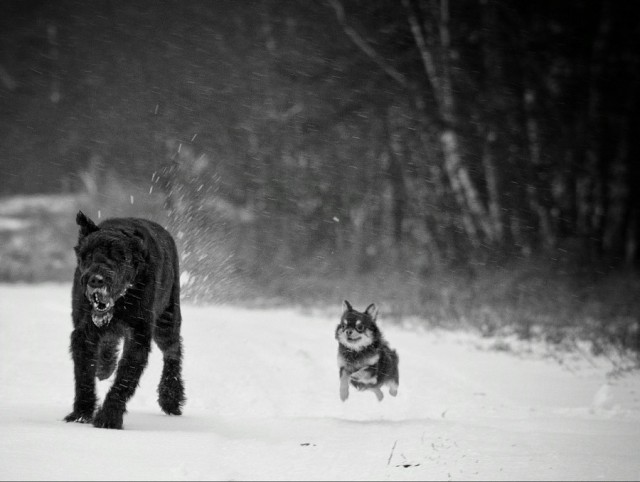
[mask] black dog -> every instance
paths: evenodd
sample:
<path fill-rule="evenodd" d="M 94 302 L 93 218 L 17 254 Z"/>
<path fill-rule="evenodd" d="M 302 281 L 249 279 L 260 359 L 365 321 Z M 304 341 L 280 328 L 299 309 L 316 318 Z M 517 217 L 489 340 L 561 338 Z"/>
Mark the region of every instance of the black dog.
<path fill-rule="evenodd" d="M 164 366 L 158 390 L 160 408 L 167 414 L 180 415 L 185 400 L 181 371 L 182 352 L 179 271 L 178 255 L 174 240 L 166 230 L 154 222 L 136 218 L 117 218 L 106 220 L 98 226 L 80 211 L 75 220 L 80 227 L 78 244 L 75 248 L 78 263 L 75 271 L 72 294 L 72 315 L 74 328 L 71 337 L 71 351 L 74 363 L 75 385 L 75 399 L 72 413 L 64 418 L 68 422 L 92 423 L 97 427 L 121 429 L 127 401 L 133 396 L 147 363 L 152 338 L 162 351 Z M 94 413 L 96 407 L 95 378 L 106 379 L 118 366 L 114 381 L 100 409 Z M 118 364 L 119 344 L 124 339 L 122 355 Z"/>
<path fill-rule="evenodd" d="M 398 358 L 397 352 L 388 345 L 376 323 L 378 310 L 375 304 L 370 304 L 363 313 L 354 309 L 346 299 L 343 303 L 343 311 L 340 322 L 336 328 L 335 337 L 338 342 L 338 361 L 340 381 L 340 399 L 345 402 L 349 395 L 349 384 L 359 390 L 372 390 L 380 402 L 383 398 L 382 386 L 388 386 L 391 395 L 396 397 L 399 383 Z"/>

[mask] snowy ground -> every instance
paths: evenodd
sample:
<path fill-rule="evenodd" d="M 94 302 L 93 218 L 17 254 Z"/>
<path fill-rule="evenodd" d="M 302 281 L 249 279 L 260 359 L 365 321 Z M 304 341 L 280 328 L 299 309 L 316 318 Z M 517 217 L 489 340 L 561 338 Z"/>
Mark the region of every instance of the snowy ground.
<path fill-rule="evenodd" d="M 378 403 L 372 393 L 353 392 L 346 403 L 339 402 L 334 329 L 339 313 L 339 303 L 331 316 L 290 310 L 251 311 L 238 308 L 184 306 L 185 381 L 188 399 L 184 417 L 163 416 L 155 401 L 161 366 L 160 350 L 154 349 L 137 393 L 129 404 L 123 431 L 104 430 L 60 421 L 70 411 L 73 397 L 73 370 L 68 348 L 70 328 L 70 285 L 0 285 L 0 480 L 178 480 L 185 479 L 232 480 L 386 480 L 525 480 L 612 480 L 640 478 L 640 377 L 634 372 L 616 378 L 606 377 L 612 366 L 603 360 L 575 359 L 563 366 L 549 359 L 478 349 L 482 342 L 471 335 L 411 330 L 388 326 L 381 306 L 380 325 L 400 356 L 400 388 L 398 397 Z M 110 381 L 98 385 L 103 396 Z M 370 300 L 354 300 L 356 309 Z"/>

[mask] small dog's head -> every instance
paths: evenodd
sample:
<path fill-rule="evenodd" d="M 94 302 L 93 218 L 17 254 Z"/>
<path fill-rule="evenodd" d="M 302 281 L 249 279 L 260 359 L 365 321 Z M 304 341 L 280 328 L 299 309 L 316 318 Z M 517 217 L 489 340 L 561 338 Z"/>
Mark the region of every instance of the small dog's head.
<path fill-rule="evenodd" d="M 356 311 L 346 299 L 343 303 L 343 311 L 340 322 L 336 328 L 335 337 L 339 343 L 348 348 L 355 351 L 359 351 L 369 346 L 380 338 L 380 332 L 376 324 L 378 311 L 376 305 L 373 303 L 368 306 L 364 312 Z"/>
<path fill-rule="evenodd" d="M 75 220 L 80 227 L 78 245 L 74 247 L 77 259 L 77 265 L 84 294 L 91 305 L 91 315 L 93 323 L 99 327 L 107 324 L 112 318 L 116 300 L 124 295 L 135 278 L 137 253 L 140 251 L 135 244 L 140 242 L 120 233 L 102 230 L 90 219 L 80 211 Z"/>

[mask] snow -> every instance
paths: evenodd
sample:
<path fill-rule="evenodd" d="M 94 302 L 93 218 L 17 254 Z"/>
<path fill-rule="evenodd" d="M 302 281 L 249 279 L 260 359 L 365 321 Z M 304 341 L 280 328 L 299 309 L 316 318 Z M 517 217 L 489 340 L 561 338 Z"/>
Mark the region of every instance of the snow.
<path fill-rule="evenodd" d="M 17 219 L 9 217 L 0 216 L 0 232 L 5 231 L 19 231 L 28 228 L 31 224 L 30 222 L 22 219 Z"/>
<path fill-rule="evenodd" d="M 400 357 L 400 387 L 397 399 L 387 395 L 380 404 L 371 392 L 354 392 L 344 404 L 339 399 L 334 331 L 341 305 L 324 313 L 286 309 L 251 310 L 233 306 L 183 306 L 184 376 L 188 399 L 183 417 L 164 416 L 156 403 L 156 386 L 160 378 L 161 356 L 156 346 L 126 415 L 122 432 L 62 421 L 73 402 L 73 368 L 68 349 L 70 329 L 70 285 L 43 284 L 0 286 L 0 480 L 255 480 L 637 480 L 640 476 L 640 380 L 635 371 L 610 377 L 612 366 L 606 359 L 578 357 L 561 364 L 549 358 L 486 349 L 486 342 L 472 334 L 402 327 L 389 323 L 381 306 L 380 326 Z M 98 383 L 103 397 L 112 380 Z"/>
<path fill-rule="evenodd" d="M 26 212 L 35 212 L 40 211 L 48 213 L 49 215 L 56 214 L 72 212 L 79 201 L 76 195 L 43 195 L 20 195 L 0 198 L 0 215 L 17 216 L 22 216 Z"/>

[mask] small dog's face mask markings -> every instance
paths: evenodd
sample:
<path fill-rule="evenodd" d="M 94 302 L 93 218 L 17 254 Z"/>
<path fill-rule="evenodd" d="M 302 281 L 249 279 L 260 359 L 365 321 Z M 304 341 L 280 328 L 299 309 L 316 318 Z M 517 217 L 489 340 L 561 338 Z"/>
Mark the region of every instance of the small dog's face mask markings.
<path fill-rule="evenodd" d="M 365 348 L 373 343 L 375 336 L 375 316 L 371 315 L 377 315 L 377 310 L 373 304 L 363 313 L 358 312 L 353 309 L 347 300 L 343 302 L 343 312 L 340 323 L 336 331 L 336 336 L 339 342 L 352 349 L 358 351 Z"/>
<path fill-rule="evenodd" d="M 348 317 L 342 321 L 338 329 L 338 337 L 340 342 L 349 347 L 356 350 L 360 350 L 370 345 L 373 341 L 373 332 L 372 327 L 368 326 L 366 322 L 356 317 Z"/>

